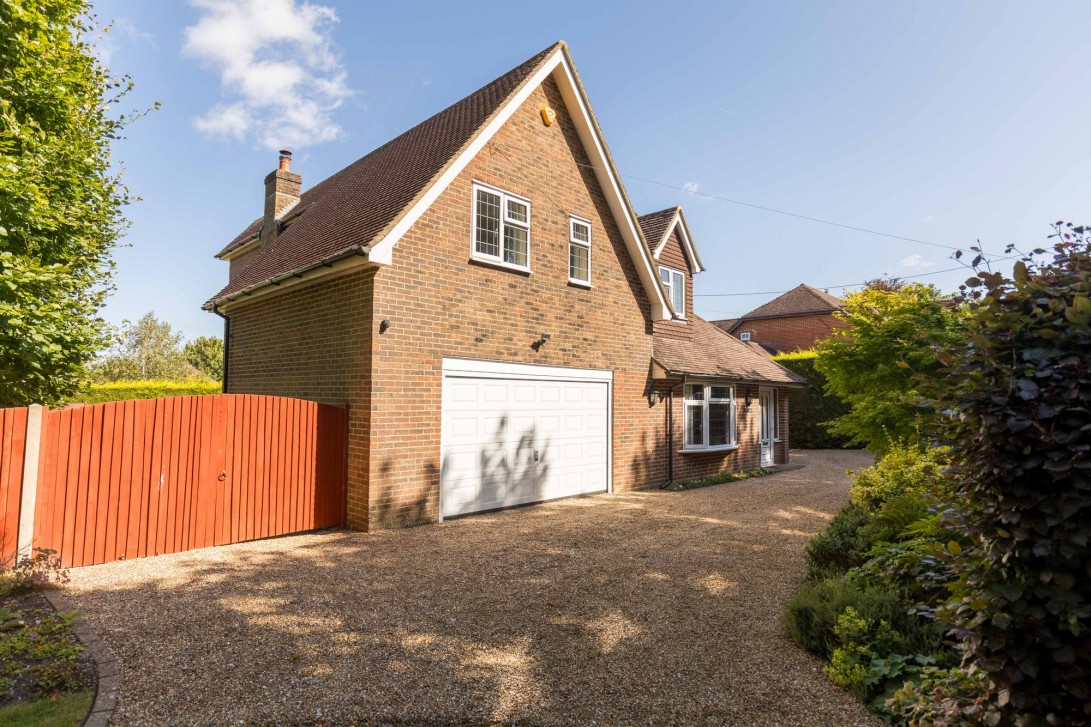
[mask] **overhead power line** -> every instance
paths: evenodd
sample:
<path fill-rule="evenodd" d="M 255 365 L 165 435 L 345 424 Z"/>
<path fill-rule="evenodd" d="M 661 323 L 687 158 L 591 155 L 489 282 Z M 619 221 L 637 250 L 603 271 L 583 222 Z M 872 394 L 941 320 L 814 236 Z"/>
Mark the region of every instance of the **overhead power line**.
<path fill-rule="evenodd" d="M 756 204 L 690 189 L 625 173 L 617 172 L 623 177 L 711 199 L 813 222 L 835 227 L 943 249 L 957 250 L 962 248 L 953 246 L 851 225 Z M 601 171 L 605 171 L 593 165 L 576 162 L 580 166 Z"/>
<path fill-rule="evenodd" d="M 758 292 L 736 293 L 694 294 L 694 297 L 736 297 L 766 295 L 777 295 L 789 292 L 787 289 L 777 291 L 764 291 Z M 912 279 L 962 270 L 972 270 L 965 266 L 951 268 L 912 275 L 900 276 L 893 276 L 900 280 Z M 865 285 L 866 281 L 840 285 L 825 285 L 812 287 L 824 289 L 843 289 Z M 1017 259 L 1020 255 L 1016 255 L 992 259 L 990 262 L 998 262 L 1006 260 Z"/>

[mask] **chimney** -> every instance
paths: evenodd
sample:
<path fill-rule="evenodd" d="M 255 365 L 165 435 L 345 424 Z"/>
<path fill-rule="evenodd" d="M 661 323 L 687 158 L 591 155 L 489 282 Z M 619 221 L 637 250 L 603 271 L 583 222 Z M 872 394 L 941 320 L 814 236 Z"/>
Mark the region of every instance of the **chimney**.
<path fill-rule="evenodd" d="M 276 239 L 278 231 L 278 222 L 284 214 L 298 203 L 301 195 L 301 176 L 290 171 L 291 150 L 280 150 L 279 167 L 265 177 L 265 194 L 264 219 L 260 235 L 262 247 Z"/>

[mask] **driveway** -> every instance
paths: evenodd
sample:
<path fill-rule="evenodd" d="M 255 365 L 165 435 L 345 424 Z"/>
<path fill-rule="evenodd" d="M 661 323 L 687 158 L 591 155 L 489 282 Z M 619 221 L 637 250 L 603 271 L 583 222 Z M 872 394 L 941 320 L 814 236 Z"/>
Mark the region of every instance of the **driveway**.
<path fill-rule="evenodd" d="M 878 725 L 863 707 L 825 678 L 819 661 L 799 649 L 781 632 L 781 608 L 802 578 L 804 546 L 848 499 L 846 469 L 868 465 L 869 455 L 857 452 L 792 453 L 804 469 L 687 492 L 637 492 L 572 499 L 422 527 L 374 534 L 331 532 L 294 536 L 73 570 L 67 593 L 119 659 L 122 694 L 112 724 L 137 725 L 306 724 L 599 724 Z"/>

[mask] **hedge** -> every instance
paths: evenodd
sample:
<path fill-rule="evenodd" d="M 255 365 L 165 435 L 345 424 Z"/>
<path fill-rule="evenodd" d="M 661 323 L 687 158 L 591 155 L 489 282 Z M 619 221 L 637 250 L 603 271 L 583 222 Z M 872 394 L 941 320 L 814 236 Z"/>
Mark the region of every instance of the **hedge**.
<path fill-rule="evenodd" d="M 69 400 L 68 403 L 80 403 L 93 404 L 134 399 L 146 399 L 190 395 L 212 395 L 222 393 L 222 385 L 218 382 L 194 379 L 182 381 L 156 380 L 124 381 L 102 384 L 94 384 L 83 390 Z"/>
<path fill-rule="evenodd" d="M 835 449 L 848 447 L 847 438 L 830 434 L 823 423 L 848 412 L 848 406 L 836 397 L 825 393 L 825 377 L 813 366 L 817 355 L 814 351 L 802 351 L 774 356 L 776 362 L 807 379 L 808 384 L 805 389 L 792 389 L 789 396 L 790 440 L 792 448 L 807 449 Z"/>

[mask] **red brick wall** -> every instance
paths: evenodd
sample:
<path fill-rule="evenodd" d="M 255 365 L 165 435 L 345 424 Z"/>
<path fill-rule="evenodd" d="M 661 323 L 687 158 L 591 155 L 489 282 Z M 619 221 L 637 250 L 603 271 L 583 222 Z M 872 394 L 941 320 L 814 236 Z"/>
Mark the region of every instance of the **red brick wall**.
<path fill-rule="evenodd" d="M 314 284 L 291 288 L 238 305 L 229 309 L 230 328 L 226 393 L 249 393 L 285 396 L 349 406 L 348 516 L 351 523 L 362 528 L 367 528 L 367 480 L 370 451 L 369 441 L 372 297 L 374 270 L 364 270 Z"/>
<path fill-rule="evenodd" d="M 740 338 L 743 332 L 751 332 L 751 342 L 772 345 L 780 352 L 790 352 L 810 349 L 836 329 L 845 327 L 844 323 L 838 319 L 831 313 L 816 314 L 745 321 L 732 332 L 733 337 Z"/>

